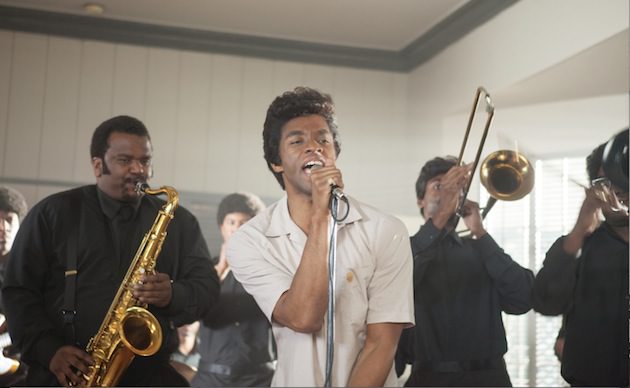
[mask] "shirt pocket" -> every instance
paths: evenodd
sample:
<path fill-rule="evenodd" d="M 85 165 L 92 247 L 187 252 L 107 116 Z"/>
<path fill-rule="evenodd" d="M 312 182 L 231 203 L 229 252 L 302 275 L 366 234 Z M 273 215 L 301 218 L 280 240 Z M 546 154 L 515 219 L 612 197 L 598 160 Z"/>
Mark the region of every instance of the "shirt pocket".
<path fill-rule="evenodd" d="M 373 266 L 369 264 L 363 264 L 352 266 L 338 266 L 337 270 L 336 293 L 336 324 L 346 327 L 352 327 L 351 331 L 354 336 L 364 332 L 366 323 L 369 305 L 369 300 L 367 292 L 369 282 L 373 273 Z"/>

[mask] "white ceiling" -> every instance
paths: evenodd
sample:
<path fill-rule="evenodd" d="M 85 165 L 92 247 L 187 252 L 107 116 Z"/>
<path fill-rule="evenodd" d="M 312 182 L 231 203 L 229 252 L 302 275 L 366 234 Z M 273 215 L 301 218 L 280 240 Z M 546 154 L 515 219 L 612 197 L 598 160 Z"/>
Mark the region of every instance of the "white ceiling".
<path fill-rule="evenodd" d="M 298 0 L 102 0 L 95 2 L 104 6 L 106 12 L 99 17 L 160 25 L 248 35 L 271 38 L 288 39 L 308 42 L 397 51 L 407 46 L 443 19 L 469 0 L 320 0 L 316 1 Z M 88 2 L 80 0 L 0 0 L 1 5 L 75 14 L 86 15 L 83 6 Z"/>
<path fill-rule="evenodd" d="M 579 53 L 518 83 L 495 95 L 499 97 L 503 107 L 537 104 L 559 101 L 623 94 L 627 92 L 629 85 L 628 58 L 629 40 L 628 31 L 626 30 L 598 43 Z M 593 76 L 583 76 L 589 74 Z"/>
<path fill-rule="evenodd" d="M 334 46 L 348 46 L 363 49 L 376 49 L 396 53 L 402 50 L 463 6 L 471 4 L 468 0 L 196 0 L 102 0 L 94 2 L 103 5 L 105 13 L 95 17 L 199 30 L 322 44 Z M 628 68 L 628 55 L 629 39 L 627 30 L 579 53 L 514 85 L 494 91 L 493 95 L 504 107 L 536 104 L 548 102 L 572 100 L 627 93 L 629 85 Z M 86 16 L 84 5 L 89 2 L 82 0 L 0 0 L 0 5 Z M 582 74 L 608 75 L 590 78 Z"/>

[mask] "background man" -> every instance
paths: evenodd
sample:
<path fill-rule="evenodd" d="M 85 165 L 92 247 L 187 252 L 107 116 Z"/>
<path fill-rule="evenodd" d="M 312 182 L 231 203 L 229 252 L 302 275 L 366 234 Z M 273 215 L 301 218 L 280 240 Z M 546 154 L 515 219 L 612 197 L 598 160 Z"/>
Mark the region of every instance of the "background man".
<path fill-rule="evenodd" d="M 9 256 L 15 237 L 20 226 L 20 221 L 23 220 L 27 212 L 27 204 L 25 199 L 21 193 L 11 187 L 1 186 L 0 189 L 0 289 L 4 283 L 5 270 L 8 262 Z M 20 355 L 13 346 L 5 345 L 5 347 L 0 349 L 0 386 L 12 386 L 20 383 L 25 376 L 26 370 L 25 364 L 19 362 Z M 9 336 L 2 298 L 0 298 L 0 339 L 2 343 L 8 343 L 4 340 Z"/>
<path fill-rule="evenodd" d="M 255 195 L 248 193 L 232 193 L 223 198 L 218 207 L 217 218 L 223 241 L 220 256 L 215 259 L 215 267 L 221 279 L 221 294 L 219 302 L 205 317 L 200 332 L 200 352 L 202 356 L 198 371 L 191 385 L 200 387 L 219 386 L 269 386 L 274 373 L 275 352 L 273 350 L 273 338 L 269 322 L 252 297 L 235 278 L 227 259 L 227 246 L 233 234 L 243 225 L 265 208 L 264 203 Z"/>
<path fill-rule="evenodd" d="M 568 235 L 560 237 L 547 252 L 543 266 L 536 276 L 533 295 L 533 306 L 535 311 L 547 315 L 564 315 L 564 343 L 561 368 L 562 377 L 573 386 L 628 386 L 629 381 L 628 338 L 628 269 L 628 256 L 629 220 L 627 210 L 611 210 L 614 203 L 602 201 L 594 184 L 588 190 L 574 227 Z M 628 205 L 628 187 L 622 188 L 612 185 L 604 175 L 601 165 L 605 144 L 601 144 L 586 159 L 588 177 L 595 184 L 598 180 L 615 193 L 615 197 Z M 603 212 L 604 222 L 599 218 Z"/>

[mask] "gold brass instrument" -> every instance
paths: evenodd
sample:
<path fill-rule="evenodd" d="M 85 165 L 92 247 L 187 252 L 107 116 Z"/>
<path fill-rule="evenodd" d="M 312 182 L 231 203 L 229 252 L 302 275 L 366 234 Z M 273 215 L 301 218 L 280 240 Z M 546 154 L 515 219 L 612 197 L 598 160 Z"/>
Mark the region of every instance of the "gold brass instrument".
<path fill-rule="evenodd" d="M 480 167 L 480 179 L 483 186 L 488 190 L 490 197 L 481 214 L 483 220 L 497 200 L 503 200 L 512 201 L 520 199 L 526 195 L 532 190 L 534 183 L 534 170 L 528 159 L 518 152 L 507 150 L 501 150 L 492 153 L 485 158 Z M 479 87 L 476 92 L 466 131 L 458 159 L 458 165 L 462 165 L 463 157 L 472 125 L 480 100 L 483 94 L 487 114 L 487 118 L 484 129 L 473 164 L 472 172 L 476 171 L 480 158 L 494 114 L 494 106 L 489 94 L 483 87 Z M 457 216 L 461 217 L 463 208 L 473 179 L 470 179 L 465 187 L 456 212 Z"/>
<path fill-rule="evenodd" d="M 627 215 L 629 211 L 628 208 L 627 198 L 619 198 L 612 187 L 612 182 L 606 177 L 602 177 L 592 180 L 589 187 L 572 178 L 568 178 L 571 182 L 583 188 L 585 192 L 590 190 L 594 195 L 598 199 L 603 203 L 608 205 L 610 210 L 614 212 L 622 212 Z"/>
<path fill-rule="evenodd" d="M 149 356 L 155 354 L 160 348 L 162 341 L 162 331 L 159 323 L 153 314 L 146 310 L 148 306 L 133 297 L 133 285 L 139 283 L 141 275 L 153 272 L 156 264 L 156 260 L 166 237 L 166 230 L 178 206 L 179 198 L 177 191 L 173 188 L 166 186 L 153 190 L 145 183 L 137 183 L 137 190 L 150 195 L 167 194 L 168 200 L 158 213 L 152 226 L 146 234 L 133 259 L 118 291 L 97 333 L 90 340 L 85 351 L 92 356 L 95 362 L 90 368 L 89 372 L 83 376 L 87 387 L 98 386 L 115 386 L 136 355 L 143 356 Z"/>
<path fill-rule="evenodd" d="M 465 134 L 458 158 L 457 165 L 462 165 L 464 154 L 470 133 L 473 121 L 475 117 L 477 108 L 479 104 L 482 95 L 483 93 L 487 116 L 486 122 L 473 164 L 472 172 L 476 171 L 480 158 L 483 147 L 485 143 L 491 122 L 494 115 L 494 106 L 488 92 L 482 87 L 478 87 L 476 93 Z M 470 179 L 464 188 L 461 199 L 455 214 L 459 217 L 461 217 L 463 208 L 471 185 L 472 179 Z"/>
<path fill-rule="evenodd" d="M 481 214 L 483 220 L 497 200 L 514 201 L 522 198 L 528 194 L 533 189 L 535 178 L 535 173 L 532 165 L 528 159 L 523 155 L 517 152 L 509 150 L 500 150 L 494 152 L 486 157 L 482 163 L 480 169 L 480 177 L 481 183 L 486 189 L 490 195 L 489 199 Z"/>

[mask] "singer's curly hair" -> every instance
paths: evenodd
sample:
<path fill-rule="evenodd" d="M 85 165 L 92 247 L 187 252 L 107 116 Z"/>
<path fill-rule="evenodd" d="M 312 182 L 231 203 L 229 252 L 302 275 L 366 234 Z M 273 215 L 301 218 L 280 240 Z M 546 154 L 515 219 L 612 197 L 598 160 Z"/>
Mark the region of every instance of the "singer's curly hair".
<path fill-rule="evenodd" d="M 315 89 L 304 87 L 297 87 L 292 91 L 288 91 L 279 96 L 272 102 L 267 111 L 263 132 L 263 143 L 264 157 L 270 170 L 280 184 L 283 190 L 285 189 L 282 174 L 273 171 L 272 164 L 277 165 L 281 164 L 279 149 L 282 132 L 282 129 L 287 122 L 294 118 L 311 115 L 321 115 L 326 121 L 332 134 L 337 157 L 341 151 L 337 127 L 333 101 L 330 95 L 321 92 Z"/>

